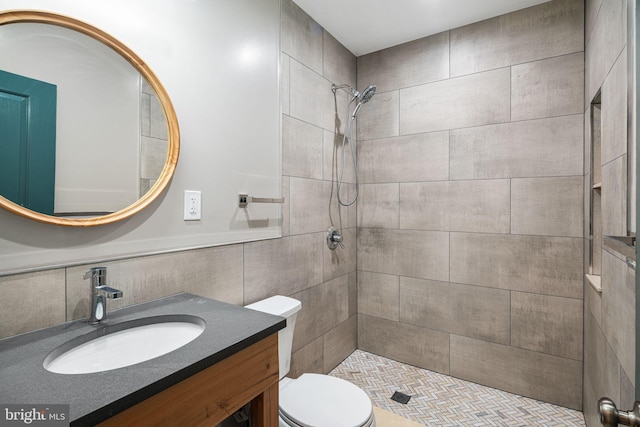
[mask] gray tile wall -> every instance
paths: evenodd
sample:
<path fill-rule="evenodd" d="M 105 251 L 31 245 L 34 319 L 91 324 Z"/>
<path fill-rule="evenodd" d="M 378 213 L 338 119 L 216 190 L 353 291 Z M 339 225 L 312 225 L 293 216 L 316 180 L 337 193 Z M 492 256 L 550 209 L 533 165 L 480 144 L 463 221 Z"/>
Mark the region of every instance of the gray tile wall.
<path fill-rule="evenodd" d="M 601 176 L 601 209 L 602 235 L 626 235 L 627 231 L 627 48 L 627 2 L 623 0 L 586 0 L 585 107 L 585 130 L 591 129 L 591 117 L 589 105 L 597 94 L 601 90 L 601 152 L 595 154 L 596 163 L 592 171 L 589 163 L 585 164 L 584 182 L 590 183 L 592 174 L 597 182 Z M 604 396 L 612 398 L 620 408 L 631 408 L 635 398 L 635 272 L 627 266 L 624 259 L 604 248 L 593 256 L 601 262 L 601 293 L 597 292 L 585 281 L 584 328 L 584 411 L 586 423 L 590 427 L 600 426 L 597 410 L 597 400 Z M 585 211 L 588 212 L 590 192 L 585 190 Z M 588 134 L 585 140 L 585 154 L 590 152 L 590 138 Z M 587 218 L 585 236 L 589 235 Z"/>
<path fill-rule="evenodd" d="M 557 0 L 378 52 L 358 57 L 358 85 L 379 84 L 378 93 L 362 109 L 358 121 L 359 163 L 363 185 L 358 205 L 358 347 L 388 357 L 530 397 L 578 409 L 582 408 L 583 324 L 583 218 L 584 6 L 581 0 Z"/>
<path fill-rule="evenodd" d="M 345 127 L 336 120 L 342 116 L 348 96 L 340 91 L 336 100 L 331 90 L 331 83 L 356 85 L 356 58 L 290 0 L 282 0 L 282 54 L 283 192 L 286 202 L 283 208 L 283 237 L 278 239 L 100 263 L 107 266 L 110 285 L 125 292 L 121 300 L 109 301 L 109 308 L 114 309 L 185 291 L 240 305 L 250 303 L 275 294 L 288 295 L 303 301 L 296 330 L 291 375 L 295 377 L 303 372 L 329 372 L 355 349 L 357 341 L 356 207 L 340 209 L 329 198 L 336 195 L 331 181 L 335 174 L 335 141 L 343 141 L 335 130 Z M 33 330 L 88 316 L 88 282 L 82 279 L 83 273 L 96 263 L 0 278 L 3 297 L 0 301 L 0 338 Z M 325 231 L 332 225 L 343 228 L 346 246 L 330 252 L 325 243 Z M 348 195 L 353 191 L 353 184 L 347 184 L 343 189 Z M 347 177 L 347 183 L 354 182 L 352 175 Z"/>

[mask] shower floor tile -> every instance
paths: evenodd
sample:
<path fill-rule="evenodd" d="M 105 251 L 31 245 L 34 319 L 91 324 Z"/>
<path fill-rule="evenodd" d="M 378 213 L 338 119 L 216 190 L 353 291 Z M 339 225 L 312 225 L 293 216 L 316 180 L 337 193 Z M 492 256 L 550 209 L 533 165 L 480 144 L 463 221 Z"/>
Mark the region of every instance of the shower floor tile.
<path fill-rule="evenodd" d="M 328 374 L 350 381 L 363 389 L 370 397 L 374 405 L 390 412 L 427 426 L 449 427 L 470 426 L 503 426 L 526 427 L 540 426 L 553 427 L 585 427 L 584 418 L 581 412 L 542 402 L 401 363 L 359 350 L 358 349 Z M 410 395 L 411 399 L 405 404 L 392 401 L 391 397 L 395 391 Z"/>

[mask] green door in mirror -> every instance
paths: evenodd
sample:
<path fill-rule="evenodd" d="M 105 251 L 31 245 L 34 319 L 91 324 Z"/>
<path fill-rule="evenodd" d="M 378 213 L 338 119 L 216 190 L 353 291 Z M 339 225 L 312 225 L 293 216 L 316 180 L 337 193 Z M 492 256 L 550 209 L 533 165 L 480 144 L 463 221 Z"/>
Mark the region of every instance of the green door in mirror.
<path fill-rule="evenodd" d="M 56 120 L 56 86 L 51 84 L 10 73 L 0 70 L 0 195 L 21 206 L 48 215 L 54 215 Z"/>

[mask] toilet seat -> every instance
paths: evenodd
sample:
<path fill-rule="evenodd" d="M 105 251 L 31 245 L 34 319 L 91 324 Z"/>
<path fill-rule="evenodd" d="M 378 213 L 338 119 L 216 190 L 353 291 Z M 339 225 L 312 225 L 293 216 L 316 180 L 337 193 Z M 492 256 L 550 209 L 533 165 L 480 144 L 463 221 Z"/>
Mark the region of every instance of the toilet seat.
<path fill-rule="evenodd" d="M 372 403 L 364 391 L 350 382 L 331 376 L 316 374 L 303 374 L 298 379 L 282 382 L 280 389 L 280 416 L 288 425 L 298 427 L 363 427 L 375 425 L 374 420 Z"/>

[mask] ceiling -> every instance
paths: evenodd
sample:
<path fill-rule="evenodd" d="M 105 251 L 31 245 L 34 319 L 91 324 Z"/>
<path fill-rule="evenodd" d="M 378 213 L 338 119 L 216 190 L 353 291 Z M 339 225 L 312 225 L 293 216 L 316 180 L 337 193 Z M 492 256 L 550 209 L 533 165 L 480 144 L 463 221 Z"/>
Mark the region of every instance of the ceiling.
<path fill-rule="evenodd" d="M 292 0 L 298 5 L 354 54 L 358 56 L 441 32 L 542 3 L 549 0 L 320 0 Z"/>

